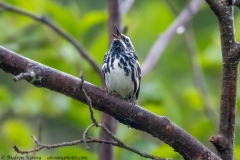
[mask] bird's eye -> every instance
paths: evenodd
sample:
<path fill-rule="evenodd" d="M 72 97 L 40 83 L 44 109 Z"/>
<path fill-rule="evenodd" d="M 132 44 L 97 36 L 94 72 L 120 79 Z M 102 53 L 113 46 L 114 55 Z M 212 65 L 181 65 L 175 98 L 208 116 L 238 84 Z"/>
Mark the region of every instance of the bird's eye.
<path fill-rule="evenodd" d="M 126 38 L 125 41 L 127 43 L 131 42 L 129 40 L 129 39 Z"/>

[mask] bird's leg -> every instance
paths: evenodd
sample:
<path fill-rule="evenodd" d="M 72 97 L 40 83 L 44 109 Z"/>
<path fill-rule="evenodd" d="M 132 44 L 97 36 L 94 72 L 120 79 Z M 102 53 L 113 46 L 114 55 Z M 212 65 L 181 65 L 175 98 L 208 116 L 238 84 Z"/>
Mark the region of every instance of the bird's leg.
<path fill-rule="evenodd" d="M 105 89 L 108 93 L 113 94 L 115 94 L 115 92 L 107 87 Z"/>
<path fill-rule="evenodd" d="M 105 87 L 105 90 L 109 93 L 111 93 L 111 90 L 107 87 Z"/>

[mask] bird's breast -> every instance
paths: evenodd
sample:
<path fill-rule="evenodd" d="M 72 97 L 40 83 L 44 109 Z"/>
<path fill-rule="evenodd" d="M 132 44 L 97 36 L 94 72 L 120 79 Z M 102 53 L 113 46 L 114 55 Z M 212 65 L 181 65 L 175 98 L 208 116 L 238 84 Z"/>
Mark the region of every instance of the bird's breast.
<path fill-rule="evenodd" d="M 106 72 L 105 75 L 105 79 L 107 87 L 112 90 L 116 92 L 124 98 L 127 98 L 133 92 L 134 88 L 130 72 L 131 72 L 130 68 L 122 63 L 119 59 L 116 59 L 112 62 L 114 63 L 109 64 L 110 68 L 110 72 Z"/>

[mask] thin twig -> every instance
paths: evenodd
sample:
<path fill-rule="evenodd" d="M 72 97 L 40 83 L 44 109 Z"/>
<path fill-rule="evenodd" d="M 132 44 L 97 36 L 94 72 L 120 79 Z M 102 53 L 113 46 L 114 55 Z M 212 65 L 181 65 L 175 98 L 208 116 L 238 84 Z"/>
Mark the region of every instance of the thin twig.
<path fill-rule="evenodd" d="M 44 16 L 40 16 L 29 12 L 14 6 L 6 3 L 0 2 L 0 7 L 7 10 L 8 11 L 15 12 L 33 19 L 42 23 L 46 25 L 65 39 L 74 46 L 82 57 L 89 63 L 90 63 L 93 68 L 96 72 L 101 78 L 102 80 L 102 75 L 101 70 L 98 64 L 94 61 L 80 44 L 70 35 L 59 26 L 55 23 L 46 17 Z"/>
<path fill-rule="evenodd" d="M 115 141 L 121 144 L 123 144 L 123 142 L 117 139 L 113 134 L 114 133 L 110 133 L 112 132 L 108 130 L 107 127 L 104 126 L 104 124 L 101 124 L 97 122 L 94 116 L 93 110 L 92 107 L 91 99 L 90 98 L 85 91 L 83 87 L 84 80 L 83 75 L 82 71 L 81 73 L 80 71 L 80 77 L 81 81 L 80 88 L 84 93 L 85 97 L 86 97 L 89 108 L 90 114 L 93 124 L 88 127 L 85 131 L 83 135 L 83 139 L 85 139 L 87 137 L 87 133 L 90 128 L 94 126 L 99 127 L 101 127 L 107 135 L 108 135 Z M 89 147 L 85 147 L 88 149 L 89 149 Z"/>
<path fill-rule="evenodd" d="M 42 119 L 38 120 L 38 142 L 41 143 L 42 133 L 42 120 L 40 120 Z M 31 155 L 31 157 L 34 157 L 35 156 L 37 152 L 33 152 Z M 38 146 L 39 145 L 35 146 L 38 147 Z M 34 138 L 34 140 L 35 140 L 35 139 Z"/>
<path fill-rule="evenodd" d="M 123 142 L 113 135 L 114 134 L 110 132 L 107 127 L 104 126 L 104 124 L 99 124 L 99 128 L 100 126 L 108 136 L 109 135 L 114 141 L 119 143 L 120 144 L 124 144 L 124 142 Z"/>
<path fill-rule="evenodd" d="M 14 146 L 13 147 L 17 153 L 26 154 L 39 151 L 43 149 L 44 148 L 50 149 L 53 148 L 57 148 L 67 146 L 71 146 L 76 145 L 80 143 L 84 143 L 84 142 L 81 138 L 81 140 L 77 140 L 69 142 L 65 142 L 54 144 L 41 144 L 34 135 L 33 137 L 32 135 L 32 137 L 37 145 L 37 147 L 31 150 L 20 150 L 16 145 Z M 85 142 L 89 143 L 95 142 L 95 140 L 88 140 Z M 101 142 L 100 139 L 98 143 Z M 112 145 L 114 145 L 113 143 Z"/>
<path fill-rule="evenodd" d="M 27 72 L 25 73 L 20 73 L 20 74 L 13 77 L 13 80 L 16 82 L 23 79 L 27 79 L 31 77 L 31 73 Z"/>
<path fill-rule="evenodd" d="M 165 48 L 168 44 L 172 38 L 176 33 L 176 29 L 181 26 L 183 26 L 193 17 L 194 13 L 196 13 L 204 1 L 202 0 L 192 0 L 179 15 L 163 34 L 160 35 L 150 50 L 142 66 L 142 77 L 143 77 L 155 66 L 158 61 L 158 60 Z"/>
<path fill-rule="evenodd" d="M 84 72 L 80 72 L 80 77 L 81 81 L 80 88 L 83 92 L 86 98 L 87 103 L 88 103 L 90 114 L 91 119 L 93 123 L 94 123 L 96 127 L 98 127 L 98 123 L 94 116 L 94 115 L 92 107 L 92 103 L 91 99 L 87 94 L 84 88 L 83 87 L 84 80 L 83 73 Z"/>
<path fill-rule="evenodd" d="M 27 154 L 39 151 L 44 148 L 46 148 L 48 147 L 40 146 L 31 150 L 20 150 L 16 145 L 12 147 L 14 148 L 14 149 L 17 153 L 26 154 Z"/>
<path fill-rule="evenodd" d="M 41 146 L 41 144 L 38 140 L 34 135 L 30 136 L 34 139 L 35 143 L 39 146 Z"/>
<path fill-rule="evenodd" d="M 24 154 L 28 154 L 33 152 L 37 152 L 43 149 L 44 148 L 50 149 L 53 148 L 57 148 L 67 146 L 71 146 L 79 144 L 84 142 L 84 140 L 82 139 L 69 142 L 65 142 L 53 144 L 43 144 L 39 143 L 39 142 L 35 136 L 32 136 L 35 142 L 35 143 L 39 146 L 31 150 L 21 150 L 16 146 L 17 145 L 13 146 L 14 150 L 18 153 Z M 128 150 L 137 154 L 143 157 L 158 160 L 172 160 L 168 158 L 161 158 L 150 155 L 143 152 L 141 152 L 135 149 L 128 146 L 119 144 L 118 142 L 102 140 L 96 139 L 91 137 L 87 137 L 89 138 L 85 141 L 87 143 L 94 143 L 107 144 L 115 146 Z"/>
<path fill-rule="evenodd" d="M 96 125 L 94 123 L 92 124 L 84 131 L 83 136 L 83 140 L 85 145 L 85 149 L 88 150 L 91 148 L 87 145 L 87 141 L 86 138 L 88 137 L 88 133 L 89 129 L 90 129 L 94 126 Z"/>

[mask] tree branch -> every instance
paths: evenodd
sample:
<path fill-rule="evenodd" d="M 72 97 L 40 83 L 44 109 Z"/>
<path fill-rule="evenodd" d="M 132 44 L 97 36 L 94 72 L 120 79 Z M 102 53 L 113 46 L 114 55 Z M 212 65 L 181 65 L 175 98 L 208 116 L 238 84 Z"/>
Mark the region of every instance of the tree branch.
<path fill-rule="evenodd" d="M 46 17 L 44 16 L 34 15 L 36 14 L 31 13 L 19 8 L 6 3 L 0 2 L 0 7 L 4 9 L 5 11 L 9 11 L 17 13 L 28 17 L 40 22 L 44 24 L 50 28 L 61 36 L 74 46 L 81 56 L 90 64 L 101 79 L 102 80 L 103 80 L 101 71 L 99 66 L 89 55 L 85 50 L 74 38 L 52 21 Z"/>
<path fill-rule="evenodd" d="M 240 7 L 240 0 L 220 0 L 221 3 L 225 5 L 233 5 L 238 7 L 239 9 Z"/>
<path fill-rule="evenodd" d="M 22 154 L 28 154 L 33 152 L 37 152 L 45 148 L 49 149 L 53 148 L 57 148 L 66 146 L 70 146 L 77 145 L 81 143 L 84 143 L 84 139 L 83 141 L 82 139 L 69 142 L 65 142 L 54 144 L 41 144 L 34 135 L 32 137 L 37 145 L 38 147 L 35 148 L 30 150 L 20 150 L 16 145 L 14 146 L 13 147 L 16 152 Z M 87 138 L 86 143 L 95 143 L 111 145 L 115 146 L 128 150 L 137 154 L 143 157 L 152 159 L 157 160 L 172 160 L 168 158 L 161 158 L 150 155 L 139 151 L 135 149 L 128 146 L 122 146 L 122 145 L 118 143 L 113 141 L 109 141 L 96 139 L 92 137 L 88 137 L 88 140 Z"/>
<path fill-rule="evenodd" d="M 231 55 L 236 54 L 237 55 L 236 58 L 237 56 L 239 61 L 240 57 L 240 43 L 236 42 L 232 47 L 229 54 Z"/>
<path fill-rule="evenodd" d="M 27 79 L 31 77 L 32 76 L 31 73 L 27 72 L 28 73 L 22 73 L 14 77 L 13 78 L 14 81 L 16 82 L 23 79 Z"/>
<path fill-rule="evenodd" d="M 223 64 L 223 72 L 222 87 L 220 109 L 220 118 L 219 131 L 218 135 L 213 136 L 210 140 L 216 148 L 220 157 L 224 160 L 232 160 L 234 156 L 233 151 L 234 153 L 235 128 L 236 106 L 236 100 L 237 84 L 238 74 L 239 52 L 239 44 L 236 42 L 235 37 L 234 22 L 233 11 L 234 11 L 232 6 L 225 6 L 213 0 L 206 0 L 218 19 L 220 28 L 221 46 L 222 50 Z"/>
<path fill-rule="evenodd" d="M 208 158 L 212 160 L 221 160 L 215 154 L 194 138 L 185 131 L 170 121 L 168 118 L 154 114 L 137 105 L 134 106 L 130 103 L 113 94 L 109 94 L 108 92 L 97 87 L 86 81 L 82 84 L 84 88 L 92 100 L 92 104 L 93 108 L 106 113 L 110 115 L 119 121 L 119 122 L 129 126 L 132 128 L 146 132 L 170 145 L 175 151 L 180 153 L 185 159 L 203 159 Z M 81 83 L 81 79 L 72 76 L 43 65 L 26 58 L 15 53 L 0 46 L 0 68 L 9 73 L 16 75 L 30 71 L 35 73 L 35 76 L 31 78 L 27 81 L 38 87 L 43 87 L 60 93 L 70 97 L 78 100 L 86 104 L 87 102 L 86 98 L 84 94 L 81 90 L 79 86 Z"/>
<path fill-rule="evenodd" d="M 42 120 L 38 120 L 38 142 L 41 143 L 42 135 Z M 33 152 L 31 155 L 31 157 L 34 157 L 35 156 L 37 152 Z M 35 146 L 38 147 L 38 146 L 39 145 Z M 14 148 L 15 150 L 15 145 Z"/>
<path fill-rule="evenodd" d="M 87 103 L 89 107 L 90 117 L 93 123 L 93 125 L 94 123 L 96 127 L 98 127 L 98 123 L 94 116 L 94 114 L 92 108 L 92 103 L 91 99 L 87 94 L 84 88 L 83 87 L 84 80 L 82 71 L 80 74 L 81 81 L 80 88 L 84 94 L 87 101 Z"/>
<path fill-rule="evenodd" d="M 192 17 L 198 10 L 203 2 L 202 0 L 192 0 L 189 4 L 179 15 L 163 34 L 160 35 L 157 40 L 152 47 L 149 52 L 142 66 L 142 77 L 143 77 L 155 66 L 158 61 L 158 60 L 162 53 L 165 49 L 169 42 L 176 33 L 176 29 L 181 26 L 184 26 Z"/>

